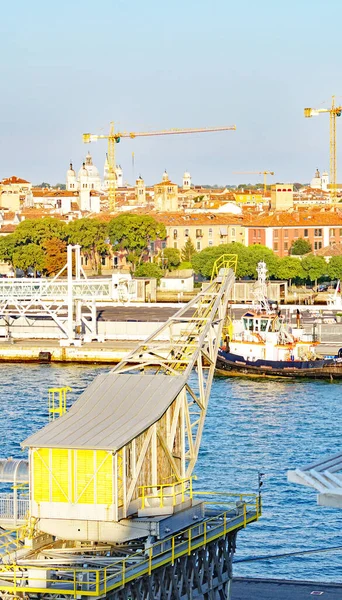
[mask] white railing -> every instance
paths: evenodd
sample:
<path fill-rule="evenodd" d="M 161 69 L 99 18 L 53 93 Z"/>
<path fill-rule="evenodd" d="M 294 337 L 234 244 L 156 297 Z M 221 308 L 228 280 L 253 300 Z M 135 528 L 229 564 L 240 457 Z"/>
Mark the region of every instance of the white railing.
<path fill-rule="evenodd" d="M 24 279 L 0 279 L 0 299 L 21 299 L 31 300 L 35 298 L 64 299 L 68 297 L 68 284 L 67 280 L 57 280 L 53 281 L 45 279 Z M 86 280 L 73 281 L 72 286 L 72 294 L 75 299 L 90 300 L 94 299 L 99 300 L 112 299 L 114 290 L 113 287 L 112 279 L 94 279 Z"/>
<path fill-rule="evenodd" d="M 29 509 L 29 498 L 19 498 L 15 499 L 12 493 L 2 493 L 0 496 L 0 519 L 7 520 L 19 520 L 24 519 Z"/>
<path fill-rule="evenodd" d="M 0 300 L 24 300 L 31 301 L 36 299 L 65 300 L 68 296 L 68 281 L 59 279 L 55 280 L 41 279 L 18 278 L 20 279 L 0 279 Z M 92 300 L 112 300 L 127 301 L 135 297 L 137 292 L 136 281 L 128 281 L 124 284 L 115 285 L 112 279 L 82 279 L 82 280 L 72 280 L 72 295 L 74 299 L 83 301 Z"/>

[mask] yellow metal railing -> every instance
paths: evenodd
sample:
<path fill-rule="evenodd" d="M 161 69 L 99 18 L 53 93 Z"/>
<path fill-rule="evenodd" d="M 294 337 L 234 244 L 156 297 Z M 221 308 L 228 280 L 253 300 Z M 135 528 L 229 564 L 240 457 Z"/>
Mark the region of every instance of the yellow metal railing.
<path fill-rule="evenodd" d="M 71 391 L 71 387 L 61 387 L 59 388 L 50 388 L 48 391 L 48 401 L 49 421 L 53 420 L 57 417 L 62 416 L 66 411 L 66 402 L 67 392 Z"/>
<path fill-rule="evenodd" d="M 175 560 L 196 550 L 217 539 L 225 537 L 228 533 L 246 526 L 260 517 L 261 511 L 259 496 L 255 494 L 228 494 L 233 500 L 225 502 L 226 510 L 220 511 L 210 518 L 199 522 L 184 530 L 174 535 L 159 541 L 149 548 L 147 556 L 136 553 L 121 561 L 113 563 L 103 568 L 73 568 L 69 569 L 65 566 L 57 567 L 47 563 L 46 567 L 35 566 L 33 572 L 30 566 L 12 564 L 8 565 L 2 565 L 0 571 L 0 590 L 9 593 L 40 593 L 56 595 L 68 595 L 77 598 L 85 596 L 93 597 L 104 596 L 112 590 L 123 587 L 126 583 L 146 574 L 150 576 L 153 570 L 167 564 L 174 564 Z M 209 492 L 196 492 L 194 496 L 204 497 L 209 496 Z M 205 502 L 206 505 L 216 506 L 223 503 L 219 500 L 216 502 Z M 218 492 L 213 494 L 218 498 L 224 494 Z"/>
<path fill-rule="evenodd" d="M 180 480 L 173 483 L 152 485 L 138 486 L 139 494 L 139 499 L 141 499 L 141 508 L 144 509 L 150 500 L 158 500 L 160 508 L 171 505 L 167 500 L 172 499 L 172 506 L 174 506 L 178 503 L 177 500 L 183 503 L 185 499 L 193 499 L 193 482 L 194 476 L 186 479 Z"/>
<path fill-rule="evenodd" d="M 216 259 L 213 265 L 212 271 L 211 280 L 212 281 L 219 275 L 220 269 L 224 269 L 227 275 L 229 269 L 233 270 L 234 274 L 236 274 L 237 267 L 238 255 L 236 254 L 223 254 Z"/>

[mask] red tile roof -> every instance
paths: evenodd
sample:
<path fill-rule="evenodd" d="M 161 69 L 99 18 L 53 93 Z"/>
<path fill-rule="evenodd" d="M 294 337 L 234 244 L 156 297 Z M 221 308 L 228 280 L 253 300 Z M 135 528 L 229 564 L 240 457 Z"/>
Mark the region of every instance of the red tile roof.
<path fill-rule="evenodd" d="M 6 178 L 1 181 L 2 186 L 3 185 L 16 184 L 20 184 L 20 183 L 24 184 L 28 184 L 31 183 L 26 180 L 19 178 L 15 176 L 11 176 L 10 178 Z"/>

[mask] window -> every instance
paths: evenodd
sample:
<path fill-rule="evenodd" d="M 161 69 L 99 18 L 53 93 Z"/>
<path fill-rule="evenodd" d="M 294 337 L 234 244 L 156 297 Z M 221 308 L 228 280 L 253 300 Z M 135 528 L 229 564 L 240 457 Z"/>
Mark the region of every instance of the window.
<path fill-rule="evenodd" d="M 174 244 L 174 248 L 177 249 L 177 241 L 175 241 Z"/>
<path fill-rule="evenodd" d="M 278 230 L 274 230 L 274 239 L 278 239 Z"/>
<path fill-rule="evenodd" d="M 208 233 L 208 237 L 211 238 L 213 233 L 213 232 L 212 228 L 209 228 Z"/>
<path fill-rule="evenodd" d="M 342 237 L 342 229 L 340 229 L 340 237 Z"/>
<path fill-rule="evenodd" d="M 102 266 L 105 266 L 106 264 L 106 257 L 107 256 L 103 255 L 101 257 L 101 262 Z"/>
<path fill-rule="evenodd" d="M 197 241 L 197 250 L 201 250 L 201 242 L 199 241 Z"/>
<path fill-rule="evenodd" d="M 275 242 L 273 246 L 274 250 L 274 251 L 278 251 L 278 242 Z"/>
<path fill-rule="evenodd" d="M 294 232 L 294 237 L 297 238 L 298 238 L 298 229 L 295 229 Z"/>
<path fill-rule="evenodd" d="M 203 233 L 202 235 L 202 230 L 200 229 L 196 229 L 196 237 L 199 238 L 197 237 L 202 237 Z"/>
<path fill-rule="evenodd" d="M 322 237 L 322 229 L 315 229 L 314 232 L 314 236 L 317 237 Z"/>
<path fill-rule="evenodd" d="M 320 242 L 315 241 L 314 244 L 314 249 L 317 250 L 322 248 L 322 242 L 318 241 Z"/>
<path fill-rule="evenodd" d="M 208 243 L 209 248 L 211 246 L 213 246 L 213 240 L 209 240 Z"/>
<path fill-rule="evenodd" d="M 253 236 L 255 239 L 256 235 L 256 231 L 254 228 L 253 232 Z"/>
<path fill-rule="evenodd" d="M 330 237 L 335 237 L 335 229 L 330 229 L 330 233 L 329 231 L 330 234 Z"/>
<path fill-rule="evenodd" d="M 154 253 L 155 249 L 155 242 L 152 242 L 151 240 L 150 244 L 151 252 Z"/>
<path fill-rule="evenodd" d="M 288 242 L 284 242 L 284 250 L 288 250 Z"/>
<path fill-rule="evenodd" d="M 304 229 L 304 237 L 308 237 L 308 229 Z"/>
<path fill-rule="evenodd" d="M 162 241 L 161 247 L 163 248 L 161 249 L 165 249 L 166 247 L 166 241 Z"/>
<path fill-rule="evenodd" d="M 94 189 L 94 184 L 91 184 L 91 188 Z"/>
<path fill-rule="evenodd" d="M 188 237 L 189 235 L 189 229 L 185 229 L 184 235 L 186 236 L 184 237 Z"/>
<path fill-rule="evenodd" d="M 174 229 L 173 232 L 173 239 L 177 239 L 178 235 L 178 233 L 177 229 Z"/>
<path fill-rule="evenodd" d="M 288 229 L 284 229 L 284 237 L 287 238 L 288 238 Z"/>
<path fill-rule="evenodd" d="M 233 228 L 231 230 L 231 236 L 234 237 L 236 236 L 236 230 L 237 229 Z"/>
<path fill-rule="evenodd" d="M 261 231 L 259 228 L 258 233 L 258 237 L 260 240 L 261 236 Z"/>

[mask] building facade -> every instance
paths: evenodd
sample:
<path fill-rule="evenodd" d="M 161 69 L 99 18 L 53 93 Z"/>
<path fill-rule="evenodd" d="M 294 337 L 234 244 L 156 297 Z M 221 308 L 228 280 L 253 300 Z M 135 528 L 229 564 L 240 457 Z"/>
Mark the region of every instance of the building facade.
<path fill-rule="evenodd" d="M 168 173 L 164 171 L 162 182 L 161 182 L 154 186 L 154 205 L 156 210 L 163 212 L 175 212 L 179 210 L 178 201 L 178 188 L 177 184 L 172 183 L 169 178 Z"/>
<path fill-rule="evenodd" d="M 32 189 L 32 184 L 26 180 L 13 176 L 12 177 L 3 179 L 0 183 L 0 208 L 16 212 L 22 210 L 28 203 L 32 195 L 31 191 Z"/>

